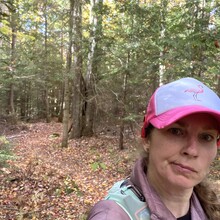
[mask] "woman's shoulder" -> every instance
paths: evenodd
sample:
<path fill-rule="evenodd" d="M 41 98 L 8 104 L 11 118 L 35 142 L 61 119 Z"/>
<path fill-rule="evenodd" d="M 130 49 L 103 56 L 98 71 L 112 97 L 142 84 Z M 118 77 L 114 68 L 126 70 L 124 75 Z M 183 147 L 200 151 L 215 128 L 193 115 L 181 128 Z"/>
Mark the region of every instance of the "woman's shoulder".
<path fill-rule="evenodd" d="M 110 220 L 114 219 L 121 220 L 130 220 L 129 216 L 126 213 L 115 201 L 109 200 L 102 200 L 95 204 L 93 208 L 91 210 L 87 219 L 88 220 Z"/>

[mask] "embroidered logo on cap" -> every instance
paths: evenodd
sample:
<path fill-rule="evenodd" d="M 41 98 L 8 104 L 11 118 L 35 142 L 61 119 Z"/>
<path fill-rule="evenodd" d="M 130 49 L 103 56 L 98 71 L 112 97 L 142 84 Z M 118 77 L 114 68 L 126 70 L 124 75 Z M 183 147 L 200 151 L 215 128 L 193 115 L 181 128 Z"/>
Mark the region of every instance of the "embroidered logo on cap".
<path fill-rule="evenodd" d="M 193 93 L 193 97 L 195 101 L 202 101 L 198 99 L 198 95 L 199 93 L 203 93 L 204 92 L 203 87 L 202 85 L 198 85 L 198 88 L 194 88 L 188 89 L 183 92 L 186 92 Z"/>

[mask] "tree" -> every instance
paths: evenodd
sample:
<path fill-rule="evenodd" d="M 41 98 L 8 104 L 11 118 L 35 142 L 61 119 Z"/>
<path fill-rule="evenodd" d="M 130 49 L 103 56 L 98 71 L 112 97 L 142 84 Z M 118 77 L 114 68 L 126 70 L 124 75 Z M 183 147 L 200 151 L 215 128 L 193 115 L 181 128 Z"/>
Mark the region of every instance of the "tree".
<path fill-rule="evenodd" d="M 103 0 L 91 0 L 90 3 L 90 28 L 91 26 L 90 35 L 90 40 L 88 57 L 87 66 L 87 71 L 85 80 L 85 84 L 86 88 L 84 100 L 85 100 L 84 107 L 85 105 L 85 121 L 83 129 L 83 135 L 90 136 L 92 136 L 94 132 L 93 130 L 94 122 L 94 118 L 97 107 L 96 106 L 96 93 L 95 89 L 96 85 L 96 81 L 98 78 L 100 61 L 101 59 L 101 49 L 99 44 L 102 37 L 102 14 Z"/>
<path fill-rule="evenodd" d="M 70 135 L 70 138 L 78 138 L 82 136 L 82 130 L 83 126 L 82 121 L 83 103 L 84 91 L 84 80 L 82 74 L 82 60 L 83 62 L 82 53 L 82 1 L 80 0 L 71 0 L 70 4 L 72 5 L 71 7 L 73 11 L 72 10 L 73 17 L 72 15 L 73 23 L 73 33 L 72 31 L 73 37 L 73 62 L 72 71 L 73 75 L 72 106 L 72 110 L 71 114 L 72 118 L 72 127 Z"/>
<path fill-rule="evenodd" d="M 68 146 L 68 139 L 69 125 L 70 107 L 70 92 L 69 81 L 71 70 L 72 62 L 72 58 L 73 52 L 72 54 L 73 38 L 73 28 L 74 10 L 74 1 L 70 1 L 69 20 L 69 43 L 68 52 L 67 50 L 66 72 L 64 78 L 64 102 L 63 109 L 64 107 L 63 114 L 63 134 L 61 147 L 63 147 L 63 148 Z"/>
<path fill-rule="evenodd" d="M 11 15 L 10 18 L 11 36 L 10 58 L 9 71 L 9 113 L 12 117 L 12 121 L 15 123 L 16 123 L 16 119 L 15 106 L 14 102 L 15 94 L 14 95 L 15 90 L 14 77 L 16 73 L 16 65 L 17 61 L 16 56 L 17 56 L 16 51 L 17 35 L 18 17 L 17 6 L 16 1 L 12 1 L 11 5 L 12 5 Z"/>
<path fill-rule="evenodd" d="M 220 68 L 218 64 L 220 52 L 217 44 L 220 38 L 219 30 L 220 16 L 218 1 L 170 1 L 166 0 L 154 1 L 127 0 L 123 1 L 103 1 L 99 0 L 84 1 L 80 0 L 70 1 L 72 10 L 70 14 L 65 0 L 13 0 L 0 2 L 0 50 L 1 54 L 0 63 L 0 113 L 4 115 L 14 112 L 18 119 L 25 120 L 37 120 L 42 119 L 50 122 L 50 118 L 57 117 L 62 121 L 63 110 L 65 110 L 63 121 L 66 127 L 68 121 L 74 121 L 68 138 L 78 138 L 84 135 L 90 136 L 102 130 L 110 130 L 119 137 L 119 147 L 123 148 L 124 135 L 133 126 L 141 122 L 145 104 L 157 86 L 161 83 L 185 76 L 202 77 L 213 88 L 217 88 Z M 68 125 L 65 129 L 64 137 L 68 137 Z M 68 19 L 72 20 L 70 34 L 68 23 Z M 65 85 L 65 99 L 64 103 L 64 83 Z"/>
<path fill-rule="evenodd" d="M 48 88 L 49 90 L 48 83 L 48 73 L 47 69 L 48 57 L 48 16 L 47 12 L 48 2 L 47 0 L 43 2 L 43 9 L 44 27 L 44 59 L 45 63 L 43 67 L 43 71 L 45 78 L 45 90 L 44 88 L 45 96 L 45 109 L 46 121 L 49 123 L 51 119 L 50 116 L 49 95 Z"/>

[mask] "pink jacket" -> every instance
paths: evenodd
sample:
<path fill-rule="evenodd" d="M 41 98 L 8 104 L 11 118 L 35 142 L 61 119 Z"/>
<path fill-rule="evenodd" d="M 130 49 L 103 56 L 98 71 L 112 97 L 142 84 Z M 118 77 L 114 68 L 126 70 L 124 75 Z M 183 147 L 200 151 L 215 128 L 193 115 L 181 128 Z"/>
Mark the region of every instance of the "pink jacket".
<path fill-rule="evenodd" d="M 154 189 L 150 186 L 146 177 L 144 165 L 142 158 L 136 162 L 130 178 L 131 182 L 141 190 L 147 202 L 151 215 L 150 219 L 153 220 L 177 220 L 173 215 L 166 207 L 160 199 L 158 195 Z M 88 220 L 130 220 L 130 219 L 120 206 L 117 205 L 114 201 L 108 200 L 102 200 L 96 204 L 92 209 L 88 217 Z M 190 206 L 191 214 L 191 220 L 206 220 L 208 219 L 205 214 L 195 193 L 193 193 L 191 199 L 191 208 Z"/>

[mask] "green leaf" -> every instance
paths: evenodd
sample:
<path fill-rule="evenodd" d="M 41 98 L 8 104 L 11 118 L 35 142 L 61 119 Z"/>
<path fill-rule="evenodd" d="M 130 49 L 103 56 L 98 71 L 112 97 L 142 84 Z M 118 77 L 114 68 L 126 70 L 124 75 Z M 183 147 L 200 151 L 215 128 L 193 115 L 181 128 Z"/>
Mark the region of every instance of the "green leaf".
<path fill-rule="evenodd" d="M 99 164 L 101 168 L 105 170 L 107 167 L 104 163 L 100 162 L 102 163 Z"/>
<path fill-rule="evenodd" d="M 94 170 L 97 170 L 99 167 L 99 163 L 97 162 L 95 162 L 91 164 L 91 168 Z"/>

